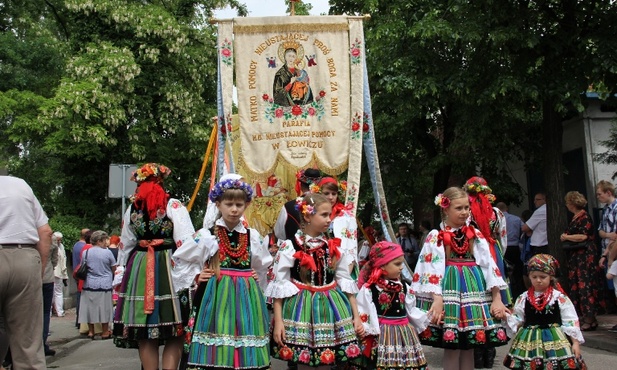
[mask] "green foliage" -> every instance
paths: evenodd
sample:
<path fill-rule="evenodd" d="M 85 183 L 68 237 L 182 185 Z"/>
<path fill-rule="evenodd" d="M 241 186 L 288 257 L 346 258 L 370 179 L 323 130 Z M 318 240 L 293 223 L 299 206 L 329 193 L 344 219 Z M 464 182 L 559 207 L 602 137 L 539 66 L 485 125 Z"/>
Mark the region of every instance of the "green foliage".
<path fill-rule="evenodd" d="M 49 224 L 54 232 L 58 231 L 63 234 L 63 243 L 66 250 L 72 251 L 73 244 L 80 239 L 81 230 L 85 227 L 82 219 L 74 216 L 61 216 L 59 215 L 49 219 Z"/>

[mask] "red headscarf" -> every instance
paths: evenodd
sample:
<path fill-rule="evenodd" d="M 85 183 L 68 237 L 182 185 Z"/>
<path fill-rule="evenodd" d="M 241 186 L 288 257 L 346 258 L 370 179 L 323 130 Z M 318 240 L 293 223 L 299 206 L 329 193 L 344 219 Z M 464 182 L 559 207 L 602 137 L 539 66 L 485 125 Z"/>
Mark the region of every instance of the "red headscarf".
<path fill-rule="evenodd" d="M 368 261 L 362 268 L 360 272 L 358 284 L 360 286 L 364 285 L 367 286 L 376 282 L 383 276 L 383 270 L 380 268 L 393 260 L 404 255 L 403 251 L 400 245 L 386 241 L 381 241 L 372 246 L 368 257 Z"/>

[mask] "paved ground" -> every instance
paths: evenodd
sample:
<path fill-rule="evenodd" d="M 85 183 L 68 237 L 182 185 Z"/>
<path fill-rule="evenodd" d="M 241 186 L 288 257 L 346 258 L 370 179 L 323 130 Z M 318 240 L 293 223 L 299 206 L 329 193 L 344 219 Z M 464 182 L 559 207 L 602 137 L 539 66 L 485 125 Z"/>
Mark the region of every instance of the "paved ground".
<path fill-rule="evenodd" d="M 91 340 L 80 335 L 74 325 L 75 321 L 75 310 L 68 310 L 65 317 L 52 317 L 49 342 L 52 348 L 58 351 L 55 357 L 47 357 L 49 369 L 79 370 L 84 369 L 141 369 L 137 350 L 117 349 L 111 340 Z M 608 329 L 617 323 L 617 315 L 604 315 L 598 317 L 600 325 L 597 331 L 584 333 L 586 340 L 583 349 L 583 355 L 590 369 L 614 369 L 617 358 L 617 333 L 608 332 Z M 443 350 L 425 347 L 425 352 L 432 370 L 441 370 Z M 279 370 L 286 369 L 285 363 L 274 360 L 272 369 Z M 497 359 L 503 359 L 509 347 L 499 347 Z M 503 368 L 498 360 L 494 368 L 499 369 Z"/>

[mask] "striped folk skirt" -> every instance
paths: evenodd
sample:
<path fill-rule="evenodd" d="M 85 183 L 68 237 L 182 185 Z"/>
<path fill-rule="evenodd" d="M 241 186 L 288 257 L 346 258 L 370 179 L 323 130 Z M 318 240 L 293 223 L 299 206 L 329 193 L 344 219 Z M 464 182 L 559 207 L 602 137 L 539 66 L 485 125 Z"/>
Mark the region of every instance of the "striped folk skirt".
<path fill-rule="evenodd" d="M 325 286 L 319 287 L 310 286 L 295 282 L 300 290 L 296 295 L 284 299 L 282 312 L 286 341 L 282 348 L 272 340 L 271 345 L 271 353 L 272 357 L 282 360 L 313 367 L 337 364 L 337 366 L 361 355 L 354 328 L 351 306 L 346 294 L 337 287 L 335 282 Z"/>
<path fill-rule="evenodd" d="M 194 305 L 188 320 L 185 341 L 185 352 L 188 352 L 188 369 L 205 369 L 209 368 L 226 369 L 266 369 L 270 367 L 269 344 L 269 316 L 262 291 L 252 275 L 252 270 L 243 270 L 221 269 L 220 279 L 212 278 L 205 284 L 201 284 L 195 295 Z"/>
<path fill-rule="evenodd" d="M 148 339 L 158 339 L 161 346 L 168 338 L 182 336 L 184 332 L 182 324 L 180 303 L 177 295 L 173 288 L 171 273 L 171 257 L 173 250 L 169 247 L 154 251 L 154 310 L 149 314 L 145 313 L 145 299 L 147 268 L 147 248 L 136 247 L 127 262 L 123 279 L 119 291 L 118 300 L 114 317 L 114 342 L 117 347 L 132 348 L 137 348 L 138 341 Z"/>
<path fill-rule="evenodd" d="M 469 349 L 479 347 L 495 347 L 507 344 L 508 340 L 505 330 L 499 321 L 493 318 L 490 313 L 490 305 L 492 301 L 492 296 L 486 288 L 485 280 L 480 267 L 473 262 L 465 262 L 459 263 L 449 261 L 446 266 L 442 284 L 443 301 L 445 314 L 444 319 L 444 324 L 438 326 L 431 324 L 426 330 L 419 334 L 422 344 L 437 347 L 449 349 Z M 428 311 L 432 303 L 432 297 L 417 295 L 417 307 Z"/>
<path fill-rule="evenodd" d="M 550 369 L 554 370 L 569 369 L 579 369 L 580 365 L 572 351 L 571 344 L 562 329 L 560 324 L 553 324 L 547 327 L 531 326 L 527 326 L 520 328 L 512 342 L 511 348 L 503 363 L 507 368 L 514 369 Z"/>

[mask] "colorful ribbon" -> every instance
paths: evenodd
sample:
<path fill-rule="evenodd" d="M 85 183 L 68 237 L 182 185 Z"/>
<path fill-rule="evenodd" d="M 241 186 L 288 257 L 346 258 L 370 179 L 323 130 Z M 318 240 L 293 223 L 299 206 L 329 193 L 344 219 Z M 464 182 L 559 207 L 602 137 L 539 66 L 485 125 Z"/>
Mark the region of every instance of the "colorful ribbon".
<path fill-rule="evenodd" d="M 155 247 L 164 244 L 165 239 L 154 239 L 150 240 L 141 240 L 138 245 L 143 248 L 147 248 L 146 261 L 146 275 L 144 299 L 144 312 L 147 314 L 152 314 L 154 310 L 155 302 Z"/>

